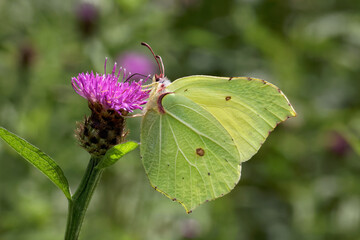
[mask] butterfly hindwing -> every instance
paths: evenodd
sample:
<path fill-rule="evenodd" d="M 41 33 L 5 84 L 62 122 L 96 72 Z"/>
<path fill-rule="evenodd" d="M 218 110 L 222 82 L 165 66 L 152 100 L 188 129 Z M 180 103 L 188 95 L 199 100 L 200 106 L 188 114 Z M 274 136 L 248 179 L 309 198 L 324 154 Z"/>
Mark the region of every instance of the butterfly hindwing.
<path fill-rule="evenodd" d="M 150 109 L 145 115 L 142 122 L 141 139 L 141 150 L 143 163 L 151 184 L 156 189 L 170 198 L 179 202 L 185 207 L 186 211 L 190 211 L 203 202 L 217 198 L 231 191 L 239 180 L 241 167 L 239 153 L 231 135 L 214 116 L 198 104 L 186 97 L 176 94 L 167 94 L 161 101 L 161 103 L 165 111 L 164 115 L 154 109 Z"/>

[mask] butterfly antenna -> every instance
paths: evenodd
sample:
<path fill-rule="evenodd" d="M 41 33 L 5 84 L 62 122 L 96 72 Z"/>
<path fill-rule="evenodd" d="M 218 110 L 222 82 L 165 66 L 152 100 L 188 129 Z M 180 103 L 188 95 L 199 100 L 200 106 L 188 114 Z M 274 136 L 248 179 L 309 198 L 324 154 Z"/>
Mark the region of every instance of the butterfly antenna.
<path fill-rule="evenodd" d="M 132 74 L 129 76 L 127 78 L 124 82 L 128 81 L 129 80 L 133 77 L 137 75 L 147 78 L 149 76 L 138 73 L 135 73 L 133 74 Z"/>
<path fill-rule="evenodd" d="M 162 69 L 161 72 L 162 75 L 165 76 L 165 70 L 163 62 L 161 56 L 157 55 L 156 54 L 156 58 L 158 58 L 161 64 Z"/>
<path fill-rule="evenodd" d="M 155 54 L 151 47 L 150 46 L 150 45 L 144 42 L 141 42 L 141 45 L 145 46 L 150 50 L 154 57 L 158 65 L 160 73 L 163 75 L 164 74 L 163 72 L 163 68 L 161 68 L 162 61 L 161 60 L 161 65 L 159 62 L 157 54 L 156 56 Z"/>

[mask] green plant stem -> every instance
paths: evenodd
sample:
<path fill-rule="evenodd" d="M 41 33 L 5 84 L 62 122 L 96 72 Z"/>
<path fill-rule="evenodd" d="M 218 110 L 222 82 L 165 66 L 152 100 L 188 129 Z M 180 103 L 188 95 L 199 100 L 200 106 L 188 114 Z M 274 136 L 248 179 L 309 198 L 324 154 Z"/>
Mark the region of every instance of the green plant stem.
<path fill-rule="evenodd" d="M 89 204 L 92 197 L 95 189 L 100 180 L 103 170 L 104 169 L 97 169 L 96 167 L 100 159 L 91 157 L 85 173 L 81 182 L 75 194 L 73 195 L 72 200 L 69 200 L 69 207 L 67 224 L 65 236 L 65 240 L 77 240 L 79 236 L 84 217 Z"/>

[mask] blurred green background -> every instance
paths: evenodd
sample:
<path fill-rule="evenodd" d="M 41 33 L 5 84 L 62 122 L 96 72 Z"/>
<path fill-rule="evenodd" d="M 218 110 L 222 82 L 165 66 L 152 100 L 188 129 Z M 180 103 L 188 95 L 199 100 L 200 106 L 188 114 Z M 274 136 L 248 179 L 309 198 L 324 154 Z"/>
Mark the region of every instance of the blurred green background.
<path fill-rule="evenodd" d="M 0 125 L 25 138 L 53 157 L 63 169 L 74 192 L 89 160 L 88 154 L 78 147 L 73 135 L 74 124 L 90 112 L 84 99 L 74 93 L 70 83 L 72 75 L 92 70 L 103 73 L 104 58 L 109 56 L 108 67 L 117 59 L 129 68 L 138 60 L 148 62 L 151 70 L 153 62 L 148 50 L 140 45 L 141 40 L 149 43 L 164 60 L 167 76 L 171 79 L 198 74 L 225 76 L 248 76 L 266 79 L 281 88 L 297 110 L 298 116 L 280 125 L 270 136 L 258 153 L 250 161 L 243 164 L 242 179 L 232 192 L 224 197 L 198 207 L 192 214 L 187 215 L 182 207 L 153 190 L 148 182 L 137 149 L 106 171 L 91 203 L 80 239 L 94 240 L 143 239 L 274 239 L 278 240 L 295 239 L 319 240 L 324 239 L 360 239 L 360 2 L 356 0 L 221 0 L 123 0 L 82 2 L 66 0 L 0 0 Z M 66 220 L 67 202 L 61 191 L 1 140 L 0 147 L 0 240 L 63 240 Z M 131 132 L 128 139 L 139 140 L 140 119 L 130 119 L 127 124 Z M 128 60 L 129 56 L 135 56 L 135 60 Z"/>

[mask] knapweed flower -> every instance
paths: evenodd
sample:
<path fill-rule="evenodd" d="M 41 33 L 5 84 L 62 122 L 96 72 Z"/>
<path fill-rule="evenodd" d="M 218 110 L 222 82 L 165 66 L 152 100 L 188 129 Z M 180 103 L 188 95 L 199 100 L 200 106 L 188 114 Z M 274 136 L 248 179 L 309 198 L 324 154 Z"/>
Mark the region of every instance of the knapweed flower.
<path fill-rule="evenodd" d="M 146 104 L 146 100 L 149 96 L 149 90 L 143 90 L 142 86 L 143 80 L 135 81 L 129 81 L 132 76 L 127 74 L 125 70 L 120 67 L 116 75 L 116 62 L 111 73 L 106 75 L 106 60 L 105 62 L 105 74 L 92 73 L 82 73 L 77 76 L 72 78 L 72 85 L 75 91 L 81 96 L 88 100 L 88 105 L 92 112 L 90 117 L 85 117 L 84 122 L 78 124 L 76 131 L 76 136 L 81 146 L 85 148 L 91 155 L 104 155 L 109 148 L 124 141 L 127 134 L 125 130 L 125 116 L 137 109 L 143 109 L 142 105 Z"/>
<path fill-rule="evenodd" d="M 126 71 L 119 68 L 118 74 L 115 74 L 116 68 L 116 62 L 111 74 L 86 73 L 82 73 L 72 79 L 72 85 L 74 89 L 78 94 L 86 99 L 91 103 L 97 103 L 101 105 L 106 109 L 112 109 L 116 111 L 120 114 L 126 114 L 136 109 L 142 109 L 142 105 L 146 104 L 146 100 L 149 96 L 147 91 L 142 90 L 142 86 L 143 80 L 128 82 Z M 122 81 L 118 82 L 121 75 Z M 122 74 L 120 74 L 122 70 Z"/>

